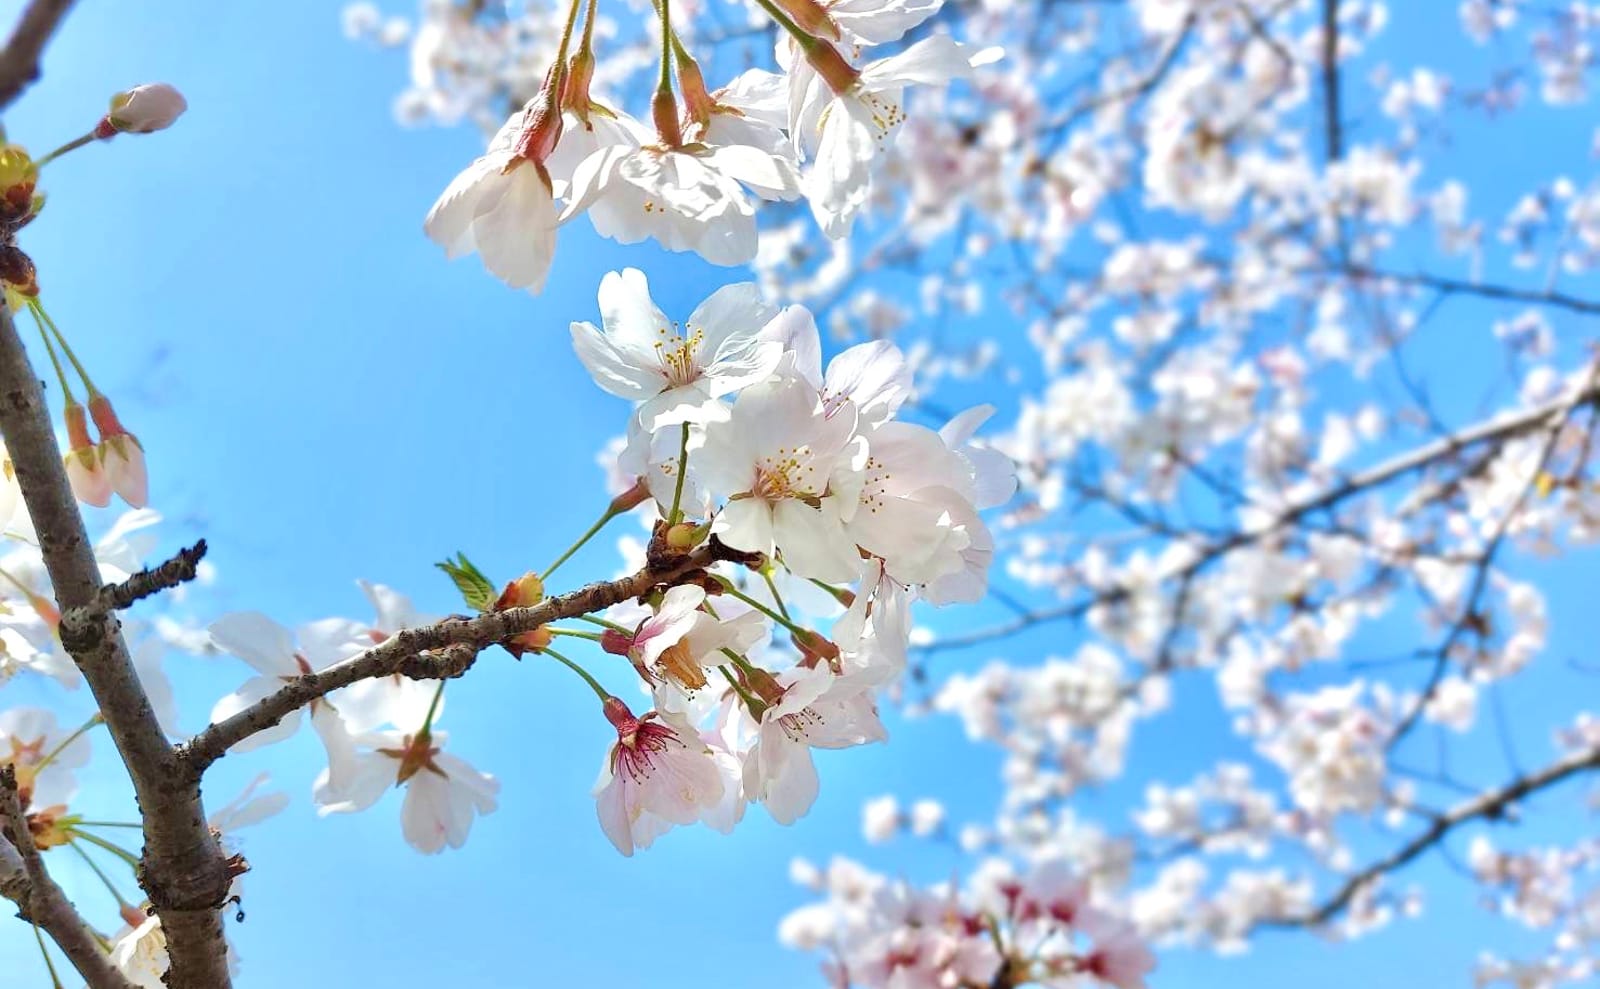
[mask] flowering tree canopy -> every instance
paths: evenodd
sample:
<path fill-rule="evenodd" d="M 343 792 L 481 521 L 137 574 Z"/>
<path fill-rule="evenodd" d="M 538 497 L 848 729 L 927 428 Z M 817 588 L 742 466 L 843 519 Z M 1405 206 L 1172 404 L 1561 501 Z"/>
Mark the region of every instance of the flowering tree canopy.
<path fill-rule="evenodd" d="M 92 381 L 93 345 L 46 311 L 60 284 L 27 254 L 28 223 L 48 224 L 42 168 L 75 148 L 180 126 L 186 97 L 164 83 L 120 91 L 86 134 L 42 155 L 19 133 L 0 148 L 0 429 L 7 445 L 0 488 L 0 675 L 55 698 L 84 685 L 96 711 L 82 723 L 0 692 L 0 882 L 59 987 L 61 956 L 88 986 L 211 989 L 250 981 L 228 938 L 250 864 L 234 833 L 283 809 L 285 792 L 216 793 L 207 772 L 311 728 L 317 764 L 298 767 L 317 815 L 398 813 L 403 841 L 431 856 L 508 822 L 499 778 L 454 747 L 482 725 L 450 686 L 507 656 L 560 671 L 595 696 L 589 748 L 548 754 L 596 765 L 594 838 L 624 855 L 669 855 L 674 827 L 736 832 L 748 810 L 789 826 L 814 809 L 833 751 L 887 742 L 895 725 L 942 718 L 990 756 L 997 799 L 976 818 L 953 820 L 946 795 L 888 792 L 861 808 L 869 844 L 907 835 L 945 850 L 934 873 L 795 858 L 788 870 L 810 899 L 779 924 L 784 944 L 817 955 L 825 985 L 871 989 L 1153 986 L 1166 948 L 1240 952 L 1272 930 L 1354 940 L 1462 894 L 1538 937 L 1481 945 L 1445 978 L 1530 988 L 1589 981 L 1600 963 L 1600 852 L 1585 791 L 1600 763 L 1592 662 L 1550 649 L 1557 614 L 1553 558 L 1581 558 L 1600 530 L 1600 364 L 1591 323 L 1600 312 L 1600 184 L 1587 176 L 1600 134 L 1585 132 L 1571 160 L 1526 161 L 1550 115 L 1581 131 L 1600 32 L 1600 7 L 1468 0 L 1429 15 L 1468 55 L 1435 58 L 1380 0 L 531 0 L 523 4 L 428 0 L 415 12 L 351 3 L 341 25 L 352 42 L 409 54 L 401 122 L 476 125 L 485 150 L 440 183 L 421 235 L 534 297 L 571 273 L 572 223 L 729 269 L 682 312 L 657 304 L 647 266 L 585 272 L 593 309 L 562 314 L 576 362 L 618 406 L 594 523 L 543 567 L 489 576 L 467 548 L 434 565 L 459 598 L 451 615 L 426 614 L 397 588 L 361 581 L 371 613 L 288 624 L 251 607 L 190 620 L 185 595 L 213 578 L 205 541 L 158 555 L 144 446 Z M 24 93 L 68 2 L 31 0 L 0 55 L 0 109 Z M 199 731 L 184 730 L 171 685 L 198 653 L 243 663 Z M 121 763 L 133 798 L 119 821 L 85 816 L 78 783 L 94 749 Z M 580 547 L 620 527 L 620 573 L 575 575 Z M 68 855 L 89 863 L 98 885 L 64 890 L 51 868 Z M 1411 867 L 1438 855 L 1460 874 L 1423 889 Z M 588 466 L 547 465 L 575 487 Z M 1179 776 L 1151 748 L 1182 748 Z"/>

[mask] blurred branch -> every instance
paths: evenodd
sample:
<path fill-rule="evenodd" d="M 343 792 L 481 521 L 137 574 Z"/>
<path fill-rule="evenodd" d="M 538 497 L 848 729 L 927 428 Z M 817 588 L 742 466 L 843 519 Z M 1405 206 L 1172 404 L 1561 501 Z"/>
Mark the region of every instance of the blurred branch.
<path fill-rule="evenodd" d="M 1328 509 L 1353 496 L 1375 488 L 1481 444 L 1499 442 L 1564 421 L 1573 412 L 1600 399 L 1600 384 L 1592 376 L 1584 386 L 1557 400 L 1517 412 L 1496 417 L 1396 456 L 1310 497 L 1290 504 L 1262 525 L 1238 531 L 1200 548 L 1187 564 L 1166 575 L 1167 579 L 1184 581 L 1215 560 L 1281 530 L 1318 511 Z M 1127 597 L 1131 590 L 1118 584 L 1062 605 L 1029 611 L 1008 622 L 935 641 L 914 648 L 925 653 L 970 646 L 1009 636 L 1038 624 L 1081 617 L 1093 607 Z"/>
<path fill-rule="evenodd" d="M 1600 301 L 1584 299 L 1553 291 L 1521 289 L 1514 287 L 1453 279 L 1424 273 L 1406 274 L 1383 271 L 1351 265 L 1344 270 L 1353 278 L 1393 282 L 1398 284 L 1435 289 L 1446 294 L 1467 294 L 1487 298 L 1554 306 L 1586 314 L 1600 314 Z"/>
<path fill-rule="evenodd" d="M 73 0 L 33 0 L 26 7 L 0 55 L 0 111 L 9 106 L 29 84 L 38 79 L 41 72 L 39 60 L 43 50 L 72 5 Z"/>
<path fill-rule="evenodd" d="M 1533 471 L 1497 524 L 1489 540 L 1475 562 L 1472 583 L 1460 612 L 1434 656 L 1434 665 L 1424 690 L 1400 722 L 1385 744 L 1393 749 L 1418 722 L 1443 680 L 1453 648 L 1468 631 L 1482 627 L 1478 606 L 1486 589 L 1495 558 L 1513 522 L 1521 513 L 1528 500 L 1539 487 L 1559 443 L 1563 428 L 1573 414 L 1588 401 L 1592 401 L 1600 379 L 1600 363 L 1593 365 L 1583 387 L 1576 389 L 1548 419 L 1549 437 L 1543 445 Z"/>
<path fill-rule="evenodd" d="M 1342 158 L 1342 131 L 1340 101 L 1340 84 L 1338 62 L 1339 34 L 1338 19 L 1338 0 L 1322 0 L 1321 10 L 1322 14 L 1322 78 L 1325 137 L 1327 160 L 1330 164 Z"/>
<path fill-rule="evenodd" d="M 1600 769 L 1600 747 L 1573 753 L 1538 771 L 1515 779 L 1501 788 L 1464 801 L 1436 818 L 1428 828 L 1390 854 L 1349 877 L 1333 896 L 1316 909 L 1302 916 L 1263 922 L 1263 926 L 1288 927 L 1318 926 L 1326 923 L 1342 912 L 1363 889 L 1383 876 L 1399 869 L 1442 841 L 1456 827 L 1476 819 L 1497 820 L 1506 817 L 1516 801 L 1582 772 Z"/>
<path fill-rule="evenodd" d="M 20 917 L 50 935 L 91 989 L 132 989 L 131 984 L 111 966 L 95 935 L 48 873 L 33 838 L 18 790 L 14 769 L 8 765 L 0 769 L 0 816 L 6 834 L 0 835 L 0 893 L 17 905 Z"/>

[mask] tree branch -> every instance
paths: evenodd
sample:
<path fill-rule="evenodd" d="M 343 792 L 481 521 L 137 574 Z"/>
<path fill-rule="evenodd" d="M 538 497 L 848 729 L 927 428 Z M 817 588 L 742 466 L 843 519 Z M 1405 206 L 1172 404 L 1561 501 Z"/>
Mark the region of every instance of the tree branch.
<path fill-rule="evenodd" d="M 143 569 L 120 583 L 101 587 L 92 605 L 73 608 L 63 613 L 59 628 L 63 644 L 70 652 L 75 648 L 94 648 L 95 638 L 104 634 L 105 620 L 111 612 L 128 608 L 138 601 L 195 579 L 198 565 L 208 551 L 207 543 L 203 538 L 156 567 Z"/>
<path fill-rule="evenodd" d="M 110 963 L 92 931 L 48 873 L 33 838 L 18 791 L 14 770 L 10 765 L 0 768 L 0 816 L 8 833 L 0 836 L 0 893 L 17 905 L 22 917 L 51 936 L 91 989 L 132 989 L 131 985 Z"/>
<path fill-rule="evenodd" d="M 1460 612 L 1435 654 L 1433 667 L 1423 691 L 1398 724 L 1385 745 L 1392 750 L 1417 725 L 1443 680 L 1454 648 L 1473 625 L 1478 613 L 1479 603 L 1486 589 L 1496 556 L 1512 525 L 1536 490 L 1560 442 L 1564 426 L 1596 387 L 1600 364 L 1595 364 L 1591 370 L 1584 387 L 1576 390 L 1548 420 L 1549 435 L 1542 447 L 1533 471 L 1521 488 L 1515 500 L 1498 521 L 1489 540 L 1475 562 L 1473 578 Z"/>
<path fill-rule="evenodd" d="M 1600 382 L 1591 380 L 1571 394 L 1525 410 L 1492 418 L 1394 457 L 1342 481 L 1309 498 L 1292 503 L 1262 525 L 1238 531 L 1200 548 L 1190 562 L 1167 576 L 1182 581 L 1219 558 L 1281 530 L 1318 511 L 1328 509 L 1364 491 L 1376 488 L 1480 444 L 1499 442 L 1564 420 L 1579 408 L 1600 402 Z M 1025 613 L 1010 621 L 961 635 L 942 638 L 912 649 L 925 653 L 970 646 L 1015 634 L 1037 624 L 1081 617 L 1092 608 L 1125 597 L 1130 591 L 1119 584 L 1074 601 Z"/>
<path fill-rule="evenodd" d="M 1582 298 L 1551 290 L 1534 290 L 1477 281 L 1468 281 L 1425 273 L 1404 273 L 1378 270 L 1359 266 L 1347 266 L 1341 270 L 1357 281 L 1369 280 L 1437 290 L 1447 295 L 1463 294 L 1498 300 L 1523 302 L 1539 305 L 1547 305 L 1587 314 L 1600 314 L 1600 301 Z"/>
<path fill-rule="evenodd" d="M 72 5 L 73 0 L 32 0 L 24 10 L 5 47 L 0 53 L 0 110 L 4 110 L 18 97 L 25 88 L 40 76 L 39 56 Z"/>
<path fill-rule="evenodd" d="M 1600 747 L 1573 753 L 1534 773 L 1522 776 L 1501 788 L 1464 801 L 1435 819 L 1428 828 L 1390 854 L 1349 877 L 1328 901 L 1306 915 L 1265 922 L 1265 926 L 1295 927 L 1318 926 L 1326 923 L 1345 909 L 1364 887 L 1391 872 L 1398 870 L 1441 841 L 1454 829 L 1475 819 L 1497 820 L 1505 815 L 1516 801 L 1582 772 L 1600 769 Z"/>
<path fill-rule="evenodd" d="M 403 630 L 371 649 L 319 672 L 299 677 L 254 705 L 206 728 L 178 750 L 178 757 L 187 777 L 197 781 L 206 769 L 235 744 L 280 722 L 287 714 L 334 691 L 363 680 L 399 674 L 416 679 L 436 679 L 460 675 L 483 649 L 554 621 L 594 612 L 646 593 L 658 585 L 670 584 L 725 557 L 713 542 L 663 568 L 647 568 L 622 580 L 597 582 L 529 607 L 513 608 L 469 618 L 452 617 L 429 626 Z"/>
<path fill-rule="evenodd" d="M 34 373 L 9 311 L 0 305 L 0 424 L 27 510 L 38 534 L 40 551 L 63 613 L 77 609 L 94 618 L 62 639 L 89 686 L 134 787 L 143 822 L 144 848 L 138 879 L 160 918 L 171 960 L 168 989 L 228 989 L 230 984 L 220 912 L 230 883 L 225 856 L 207 824 L 198 783 L 182 774 L 134 669 L 115 614 L 99 610 L 103 589 L 99 568 L 67 478 L 39 380 Z"/>
<path fill-rule="evenodd" d="M 1339 36 L 1338 17 L 1338 0 L 1322 0 L 1322 81 L 1324 108 L 1324 123 L 1327 160 L 1330 164 L 1342 158 L 1342 128 L 1340 104 L 1340 87 L 1338 61 Z"/>

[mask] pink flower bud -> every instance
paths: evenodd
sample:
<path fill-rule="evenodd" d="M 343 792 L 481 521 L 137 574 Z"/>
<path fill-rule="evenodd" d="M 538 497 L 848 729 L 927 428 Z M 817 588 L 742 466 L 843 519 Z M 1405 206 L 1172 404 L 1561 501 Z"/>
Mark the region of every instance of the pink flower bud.
<path fill-rule="evenodd" d="M 109 129 L 111 133 L 104 133 L 105 138 L 116 132 L 149 133 L 167 128 L 187 109 L 186 100 L 176 88 L 164 83 L 142 84 L 112 97 L 110 110 L 96 131 L 97 135 Z"/>
<path fill-rule="evenodd" d="M 136 437 L 130 433 L 103 439 L 98 449 L 102 465 L 112 490 L 132 508 L 138 509 L 148 506 L 148 473 L 143 449 Z"/>
<path fill-rule="evenodd" d="M 109 504 L 112 492 L 111 481 L 101 461 L 98 448 L 89 440 L 86 411 L 82 405 L 75 403 L 64 409 L 70 450 L 63 459 L 73 495 L 81 502 L 97 507 L 105 507 Z"/>
<path fill-rule="evenodd" d="M 609 654 L 621 656 L 629 656 L 633 647 L 634 637 L 626 633 L 607 628 L 601 634 L 600 645 L 603 650 Z"/>
<path fill-rule="evenodd" d="M 91 447 L 84 451 L 71 451 L 64 458 L 66 471 L 74 496 L 81 502 L 96 507 L 106 507 L 110 502 L 112 491 L 110 477 L 100 462 L 97 450 Z"/>
<path fill-rule="evenodd" d="M 138 438 L 121 425 L 109 400 L 103 395 L 97 394 L 89 399 L 88 410 L 102 439 L 97 448 L 100 462 L 112 490 L 132 508 L 144 508 L 148 503 L 148 477 L 144 452 Z"/>

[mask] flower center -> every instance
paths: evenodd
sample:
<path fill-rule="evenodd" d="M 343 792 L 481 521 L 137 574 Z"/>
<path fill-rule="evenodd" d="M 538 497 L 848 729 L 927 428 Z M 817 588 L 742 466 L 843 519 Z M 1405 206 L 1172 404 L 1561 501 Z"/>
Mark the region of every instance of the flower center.
<path fill-rule="evenodd" d="M 626 773 L 631 780 L 637 783 L 649 779 L 654 769 L 652 757 L 666 751 L 673 746 L 686 747 L 673 729 L 652 720 L 640 720 L 631 725 L 619 726 L 619 741 L 612 754 L 612 770 L 614 775 L 620 776 Z"/>
<path fill-rule="evenodd" d="M 814 467 L 807 462 L 810 458 L 809 448 L 803 446 L 794 448 L 780 447 L 775 455 L 763 457 L 756 465 L 755 478 L 751 488 L 752 495 L 770 502 L 791 498 L 815 498 L 814 479 Z"/>
<path fill-rule="evenodd" d="M 690 326 L 688 336 L 683 336 L 663 325 L 657 329 L 661 338 L 654 345 L 662 373 L 671 387 L 682 387 L 700 378 L 700 368 L 697 358 L 697 352 L 704 340 L 703 330 Z"/>
<path fill-rule="evenodd" d="M 877 514 L 887 501 L 888 482 L 893 478 L 884 463 L 869 455 L 863 470 L 865 479 L 860 490 L 859 501 L 861 507 L 867 509 L 869 513 Z"/>
<path fill-rule="evenodd" d="M 891 135 L 907 118 L 898 102 L 881 94 L 872 92 L 859 92 L 856 98 L 869 111 L 871 122 L 876 132 L 874 136 L 881 150 L 888 142 Z"/>
<path fill-rule="evenodd" d="M 693 691 L 706 686 L 708 682 L 704 671 L 691 654 L 686 641 L 680 640 L 662 652 L 656 662 L 657 671 L 667 679 L 674 681 L 686 690 Z"/>
<path fill-rule="evenodd" d="M 799 711 L 784 715 L 777 722 L 791 741 L 805 743 L 812 728 L 819 726 L 824 722 L 824 718 L 813 707 L 807 706 Z"/>

